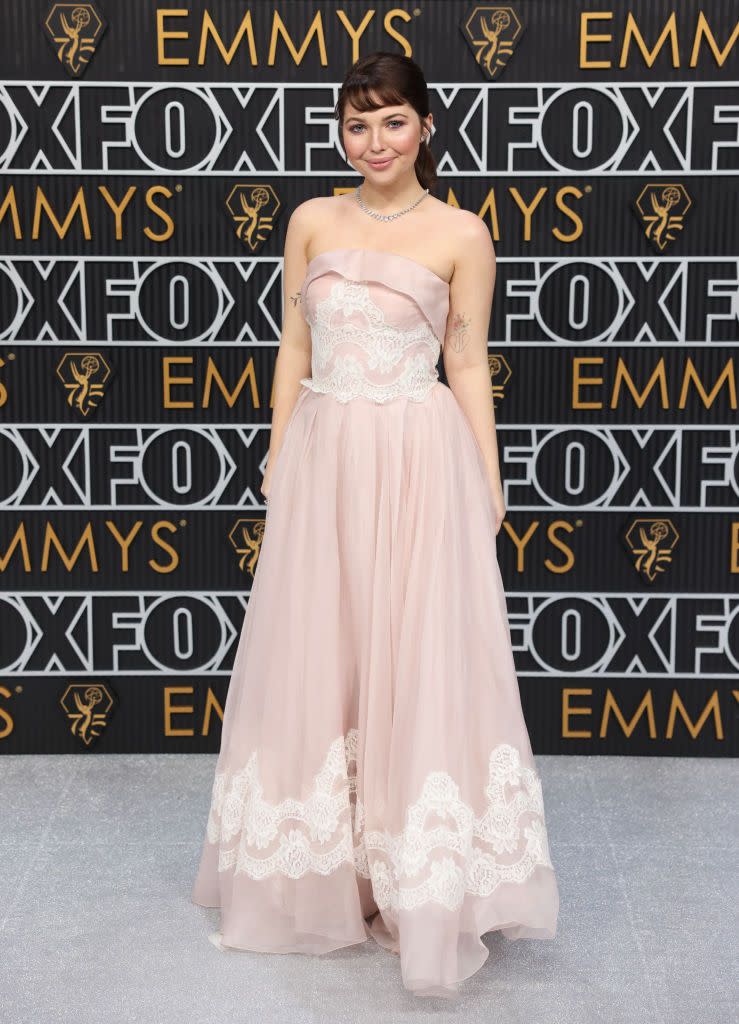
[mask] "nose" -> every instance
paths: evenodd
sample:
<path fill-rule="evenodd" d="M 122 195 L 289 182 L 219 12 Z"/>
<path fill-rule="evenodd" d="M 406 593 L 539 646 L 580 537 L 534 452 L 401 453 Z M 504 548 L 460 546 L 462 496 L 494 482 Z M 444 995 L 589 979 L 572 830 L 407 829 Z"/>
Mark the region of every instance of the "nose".
<path fill-rule="evenodd" d="M 370 151 L 374 154 L 383 152 L 385 148 L 381 137 L 382 129 L 378 128 L 372 132 L 370 146 Z"/>

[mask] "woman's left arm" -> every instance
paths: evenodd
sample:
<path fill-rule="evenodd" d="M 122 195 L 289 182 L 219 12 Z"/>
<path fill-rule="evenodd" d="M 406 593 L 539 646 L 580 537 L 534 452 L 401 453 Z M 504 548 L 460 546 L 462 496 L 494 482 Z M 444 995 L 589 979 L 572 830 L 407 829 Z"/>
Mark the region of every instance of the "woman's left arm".
<path fill-rule="evenodd" d="M 506 512 L 500 473 L 487 343 L 496 273 L 496 260 L 491 236 L 483 221 L 470 211 L 461 212 L 465 221 L 459 242 L 459 252 L 450 286 L 450 305 L 443 350 L 443 366 L 451 389 L 471 425 L 485 463 L 495 511 L 495 532 L 499 530 Z"/>

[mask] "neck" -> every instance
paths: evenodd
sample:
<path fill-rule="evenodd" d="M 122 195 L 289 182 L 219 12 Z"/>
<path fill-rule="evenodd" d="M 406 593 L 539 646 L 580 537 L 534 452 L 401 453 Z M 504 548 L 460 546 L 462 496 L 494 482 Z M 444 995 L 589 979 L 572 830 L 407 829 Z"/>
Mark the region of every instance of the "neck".
<path fill-rule="evenodd" d="M 360 194 L 364 203 L 373 210 L 382 214 L 389 214 L 405 208 L 425 193 L 414 174 L 412 181 L 403 181 L 384 187 L 378 188 L 364 179 L 360 187 Z"/>

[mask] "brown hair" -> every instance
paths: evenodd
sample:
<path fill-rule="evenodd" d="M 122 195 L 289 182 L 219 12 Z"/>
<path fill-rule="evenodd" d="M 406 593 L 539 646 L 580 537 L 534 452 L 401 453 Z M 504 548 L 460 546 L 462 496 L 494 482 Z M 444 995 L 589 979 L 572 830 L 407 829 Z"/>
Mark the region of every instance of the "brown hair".
<path fill-rule="evenodd" d="M 416 110 L 421 119 L 430 113 L 428 89 L 422 70 L 412 59 L 399 54 L 383 51 L 377 51 L 358 60 L 349 70 L 340 88 L 335 110 L 340 129 L 343 123 L 345 105 L 347 101 L 360 111 L 374 110 L 389 105 L 407 103 Z M 418 180 L 422 187 L 432 189 L 437 182 L 436 161 L 425 141 L 420 143 L 419 150 L 414 166 Z M 376 101 L 372 100 L 370 93 L 374 94 Z"/>

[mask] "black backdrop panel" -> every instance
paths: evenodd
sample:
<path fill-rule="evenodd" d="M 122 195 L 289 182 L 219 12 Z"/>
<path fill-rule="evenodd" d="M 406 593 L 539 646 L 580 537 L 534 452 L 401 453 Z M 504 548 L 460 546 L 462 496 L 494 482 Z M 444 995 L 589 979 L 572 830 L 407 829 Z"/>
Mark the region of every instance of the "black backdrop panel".
<path fill-rule="evenodd" d="M 10 752 L 216 751 L 230 671 L 260 549 L 265 513 L 259 486 L 268 450 L 273 375 L 282 322 L 282 256 L 288 213 L 305 198 L 353 188 L 359 179 L 340 153 L 333 114 L 338 85 L 355 57 L 383 48 L 418 60 L 430 84 L 439 198 L 478 213 L 491 231 L 499 261 L 488 353 L 508 511 L 498 543 L 524 709 L 536 752 L 735 756 L 739 686 L 739 419 L 737 415 L 739 30 L 733 3 L 573 2 L 362 4 L 200 2 L 175 9 L 146 0 L 77 4 L 4 0 L 0 60 L 0 751 Z M 259 211 L 244 219 L 242 197 Z"/>

